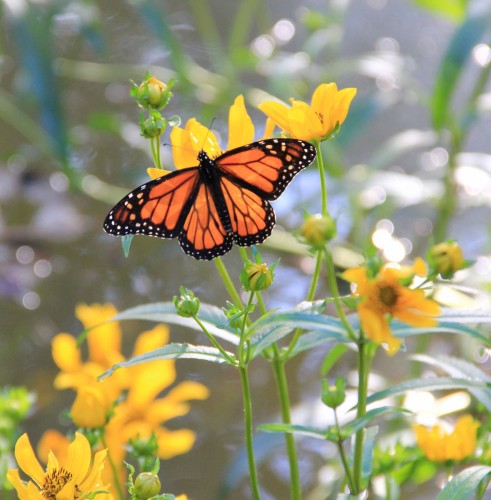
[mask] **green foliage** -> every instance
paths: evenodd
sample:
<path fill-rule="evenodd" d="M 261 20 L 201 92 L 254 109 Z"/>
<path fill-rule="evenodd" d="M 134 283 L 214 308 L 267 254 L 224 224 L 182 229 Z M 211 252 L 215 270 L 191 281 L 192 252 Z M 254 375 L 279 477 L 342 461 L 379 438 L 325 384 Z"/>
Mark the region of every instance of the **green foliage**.
<path fill-rule="evenodd" d="M 412 0 L 416 5 L 429 11 L 450 19 L 455 22 L 459 22 L 463 21 L 467 10 L 468 0 L 447 0 L 443 2 L 439 0 Z"/>

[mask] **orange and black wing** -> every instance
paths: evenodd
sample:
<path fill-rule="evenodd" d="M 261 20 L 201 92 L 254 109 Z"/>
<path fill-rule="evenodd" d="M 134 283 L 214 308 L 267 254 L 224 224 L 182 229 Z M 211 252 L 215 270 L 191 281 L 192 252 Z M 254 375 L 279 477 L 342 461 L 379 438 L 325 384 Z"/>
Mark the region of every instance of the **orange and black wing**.
<path fill-rule="evenodd" d="M 186 218 L 198 193 L 200 181 L 200 174 L 198 166 L 174 172 L 161 178 L 150 181 L 136 189 L 124 197 L 108 214 L 104 223 L 104 230 L 110 234 L 120 236 L 131 234 L 142 234 L 165 238 L 174 238 L 181 234 Z"/>
<path fill-rule="evenodd" d="M 316 155 L 314 146 L 304 141 L 293 139 L 279 138 L 260 141 L 227 152 L 215 160 L 220 180 L 220 185 L 226 205 L 234 240 L 238 245 L 247 246 L 262 242 L 270 235 L 275 224 L 275 215 L 273 209 L 267 200 L 273 200 L 279 197 L 295 175 L 312 163 Z"/>
<path fill-rule="evenodd" d="M 302 140 L 283 138 L 276 138 L 256 142 L 227 152 L 214 160 L 221 174 L 236 184 L 254 192 L 262 198 L 268 200 L 274 200 L 282 194 L 295 175 L 312 163 L 316 155 L 315 147 L 311 144 Z"/>

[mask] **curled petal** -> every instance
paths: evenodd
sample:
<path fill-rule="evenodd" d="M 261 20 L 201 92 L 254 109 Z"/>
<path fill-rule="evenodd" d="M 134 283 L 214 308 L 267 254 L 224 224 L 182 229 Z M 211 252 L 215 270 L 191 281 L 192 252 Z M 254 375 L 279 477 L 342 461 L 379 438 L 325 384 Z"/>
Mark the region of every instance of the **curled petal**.
<path fill-rule="evenodd" d="M 84 435 L 76 432 L 74 441 L 71 442 L 68 447 L 68 453 L 64 468 L 73 474 L 72 479 L 75 484 L 81 483 L 87 474 L 91 461 L 91 448 L 88 440 Z"/>
<path fill-rule="evenodd" d="M 147 169 L 147 173 L 152 180 L 163 177 L 163 176 L 167 175 L 172 172 L 170 171 L 158 168 L 150 167 L 148 168 Z"/>
<path fill-rule="evenodd" d="M 34 453 L 27 434 L 25 432 L 17 441 L 15 448 L 15 457 L 18 464 L 21 469 L 36 482 L 41 487 L 43 484 L 45 473 Z"/>
<path fill-rule="evenodd" d="M 290 126 L 290 130 L 292 137 L 305 140 L 320 140 L 323 135 L 323 125 L 319 116 L 312 108 L 302 101 L 294 101 L 292 107 L 289 111 L 288 115 Z"/>

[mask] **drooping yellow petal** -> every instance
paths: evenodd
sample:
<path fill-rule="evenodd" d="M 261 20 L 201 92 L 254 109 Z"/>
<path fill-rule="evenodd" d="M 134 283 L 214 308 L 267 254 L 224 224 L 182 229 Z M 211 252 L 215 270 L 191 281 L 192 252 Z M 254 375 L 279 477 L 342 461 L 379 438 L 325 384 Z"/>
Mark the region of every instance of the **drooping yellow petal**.
<path fill-rule="evenodd" d="M 229 124 L 228 122 L 229 132 L 228 145 L 227 149 L 230 150 L 253 142 L 254 138 L 254 125 L 245 107 L 243 95 L 238 95 L 229 111 Z"/>
<path fill-rule="evenodd" d="M 285 132 L 290 133 L 290 125 L 288 116 L 289 108 L 285 105 L 275 101 L 267 101 L 258 105 L 258 108 L 264 113 Z"/>
<path fill-rule="evenodd" d="M 76 338 L 67 333 L 60 333 L 53 338 L 51 344 L 53 361 L 63 371 L 71 372 L 76 371 L 81 367 L 81 360 L 80 349 L 78 348 Z"/>
<path fill-rule="evenodd" d="M 273 136 L 276 125 L 274 121 L 270 118 L 268 117 L 266 121 L 264 136 L 263 138 L 266 139 L 270 138 Z"/>
<path fill-rule="evenodd" d="M 76 398 L 71 408 L 71 413 L 72 419 L 76 426 L 80 428 L 97 428 L 102 427 L 106 423 L 107 417 L 111 404 L 107 399 L 103 384 L 95 382 L 94 383 L 82 386 L 78 388 Z"/>
<path fill-rule="evenodd" d="M 7 479 L 12 485 L 15 489 L 17 493 L 19 500 L 47 500 L 41 494 L 37 488 L 31 483 L 25 484 L 20 478 L 18 469 L 11 469 L 7 471 Z"/>
<path fill-rule="evenodd" d="M 27 434 L 25 432 L 17 441 L 15 447 L 15 457 L 19 467 L 37 483 L 40 488 L 43 484 L 45 473 L 34 453 Z"/>

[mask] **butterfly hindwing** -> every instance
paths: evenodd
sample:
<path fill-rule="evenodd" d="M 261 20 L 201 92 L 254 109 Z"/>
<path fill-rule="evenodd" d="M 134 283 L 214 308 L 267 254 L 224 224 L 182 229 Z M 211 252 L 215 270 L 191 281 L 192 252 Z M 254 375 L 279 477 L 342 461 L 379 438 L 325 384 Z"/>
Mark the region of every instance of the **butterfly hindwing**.
<path fill-rule="evenodd" d="M 221 173 L 234 182 L 253 191 L 265 199 L 273 200 L 279 197 L 295 175 L 312 163 L 316 155 L 315 147 L 307 142 L 295 139 L 283 138 L 278 138 L 259 141 L 227 152 L 214 160 Z"/>

